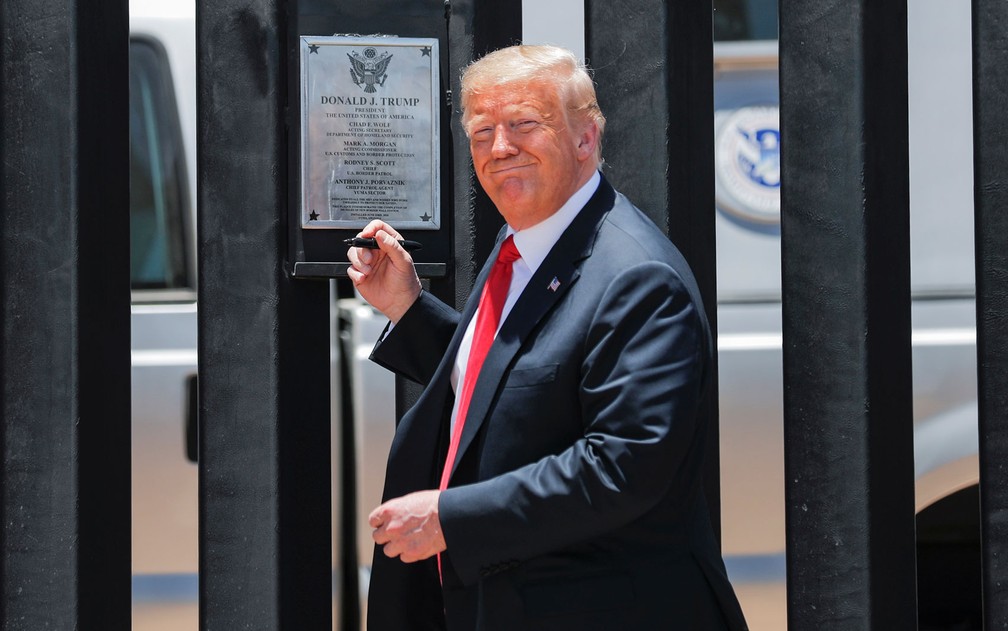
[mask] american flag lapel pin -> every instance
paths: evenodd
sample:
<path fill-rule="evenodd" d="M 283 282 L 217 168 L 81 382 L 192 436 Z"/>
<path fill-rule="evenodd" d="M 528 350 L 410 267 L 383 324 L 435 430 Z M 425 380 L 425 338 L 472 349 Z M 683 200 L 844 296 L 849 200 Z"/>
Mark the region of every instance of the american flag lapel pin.
<path fill-rule="evenodd" d="M 548 289 L 553 292 L 556 292 L 559 287 L 561 283 L 557 277 L 554 277 L 548 286 Z"/>

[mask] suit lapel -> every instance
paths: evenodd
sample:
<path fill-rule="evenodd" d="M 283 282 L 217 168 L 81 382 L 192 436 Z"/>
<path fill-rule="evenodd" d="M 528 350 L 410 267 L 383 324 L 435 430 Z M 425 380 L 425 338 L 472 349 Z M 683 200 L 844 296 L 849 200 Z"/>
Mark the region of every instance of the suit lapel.
<path fill-rule="evenodd" d="M 496 261 L 503 239 L 504 229 L 502 229 L 495 247 L 477 277 L 469 297 L 461 312 L 459 324 L 436 372 L 432 379 L 432 383 L 439 379 L 449 380 L 463 336 L 478 307 L 479 299 L 492 267 L 492 262 Z"/>
<path fill-rule="evenodd" d="M 413 407 L 405 414 L 396 430 L 391 447 L 385 485 L 386 500 L 424 487 L 417 487 L 417 481 L 425 479 L 424 475 L 417 473 L 425 466 L 436 466 L 433 474 L 435 481 L 440 478 L 443 462 L 416 460 L 421 454 L 438 453 L 438 446 L 432 442 L 430 451 L 416 448 L 427 439 L 439 436 L 443 417 L 442 412 L 451 394 L 450 377 L 464 332 L 478 305 L 479 295 L 493 265 L 485 265 L 476 279 L 473 291 L 462 310 L 460 322 L 428 386 Z M 491 254 L 490 261 L 495 261 L 502 239 L 498 239 L 498 245 Z"/>
<path fill-rule="evenodd" d="M 560 300 L 577 280 L 581 264 L 590 254 L 599 228 L 606 214 L 614 205 L 615 193 L 603 177 L 596 192 L 563 234 L 531 279 L 503 324 L 484 361 L 471 399 L 453 468 L 453 472 L 485 421 L 491 405 L 522 345 L 530 333 Z M 469 318 L 463 317 L 461 329 L 466 325 L 475 310 L 474 300 L 470 298 L 467 308 Z M 480 277 L 485 280 L 488 270 L 487 265 Z M 496 248 L 490 260 L 496 260 Z M 482 282 L 475 286 L 482 289 Z"/>
<path fill-rule="evenodd" d="M 496 261 L 506 228 L 501 230 L 495 247 L 491 253 L 487 263 L 483 267 L 475 280 L 474 287 L 461 312 L 459 323 L 442 359 L 431 380 L 430 384 L 449 384 L 452 371 L 464 333 L 478 306 L 480 296 L 492 266 L 492 262 Z"/>

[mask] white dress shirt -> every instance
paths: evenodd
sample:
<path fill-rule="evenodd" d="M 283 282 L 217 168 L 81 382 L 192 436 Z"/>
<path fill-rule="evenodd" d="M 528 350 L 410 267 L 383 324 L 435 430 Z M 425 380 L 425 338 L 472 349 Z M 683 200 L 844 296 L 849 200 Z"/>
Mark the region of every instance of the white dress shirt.
<path fill-rule="evenodd" d="M 498 328 L 498 332 L 523 291 L 560 237 L 598 188 L 600 181 L 600 174 L 596 171 L 585 185 L 575 192 L 567 202 L 555 213 L 539 223 L 520 231 L 515 231 L 509 226 L 506 233 L 514 236 L 514 243 L 521 257 L 512 264 L 512 277 Z M 478 309 L 468 324 L 456 356 L 451 376 L 451 385 L 456 394 L 463 382 L 478 314 Z M 456 397 L 451 416 L 451 423 L 453 430 L 458 412 L 458 398 Z"/>

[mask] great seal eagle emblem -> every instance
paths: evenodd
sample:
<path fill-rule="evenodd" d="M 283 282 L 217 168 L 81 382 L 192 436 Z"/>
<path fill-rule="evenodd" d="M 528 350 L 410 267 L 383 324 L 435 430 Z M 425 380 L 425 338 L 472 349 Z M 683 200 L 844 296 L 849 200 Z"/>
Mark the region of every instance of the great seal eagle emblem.
<path fill-rule="evenodd" d="M 347 54 L 351 64 L 351 75 L 355 84 L 363 88 L 365 93 L 376 93 L 376 86 L 383 86 L 387 76 L 386 72 L 393 55 L 385 50 L 380 56 L 375 48 L 369 47 L 363 50 L 363 55 L 355 51 Z"/>

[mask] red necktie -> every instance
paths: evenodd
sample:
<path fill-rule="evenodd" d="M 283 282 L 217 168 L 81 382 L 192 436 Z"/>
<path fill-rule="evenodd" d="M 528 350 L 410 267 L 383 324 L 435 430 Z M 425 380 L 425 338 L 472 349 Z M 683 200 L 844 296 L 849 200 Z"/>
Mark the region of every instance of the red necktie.
<path fill-rule="evenodd" d="M 495 337 L 512 277 L 512 264 L 521 257 L 514 244 L 512 236 L 508 236 L 501 246 L 500 251 L 483 289 L 478 307 L 477 318 L 461 390 L 458 395 L 459 399 L 457 416 L 450 439 L 449 448 L 439 486 L 441 490 L 446 489 L 458 448 L 469 403 L 483 362 Z"/>

